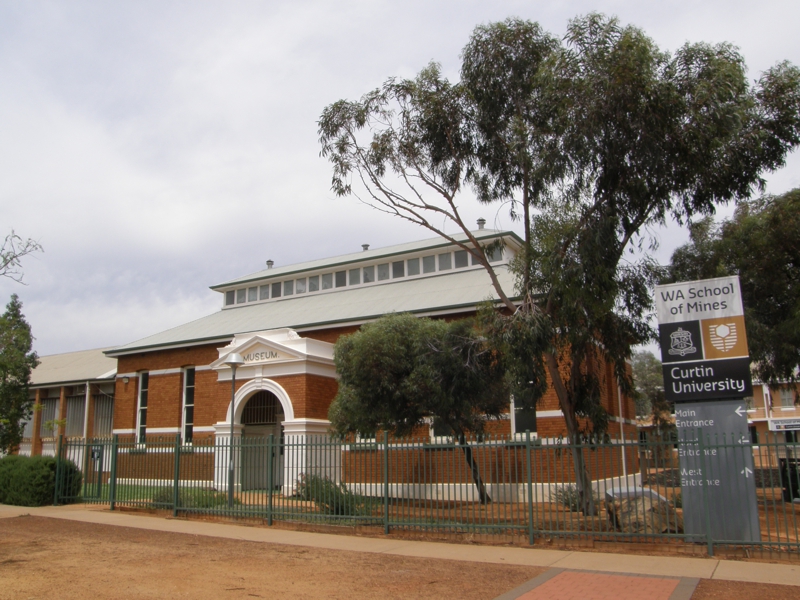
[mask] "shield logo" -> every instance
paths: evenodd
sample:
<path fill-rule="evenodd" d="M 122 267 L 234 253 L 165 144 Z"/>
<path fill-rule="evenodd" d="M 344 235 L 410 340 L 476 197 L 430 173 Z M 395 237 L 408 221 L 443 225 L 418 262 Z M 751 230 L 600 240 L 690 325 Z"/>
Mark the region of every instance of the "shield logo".
<path fill-rule="evenodd" d="M 721 352 L 726 353 L 732 349 L 736 345 L 737 339 L 737 327 L 735 322 L 712 325 L 709 328 L 709 339 L 713 347 Z"/>
<path fill-rule="evenodd" d="M 682 357 L 686 355 L 695 353 L 697 350 L 692 341 L 691 332 L 683 329 L 679 327 L 676 331 L 670 334 L 670 344 L 669 355 L 679 355 Z"/>

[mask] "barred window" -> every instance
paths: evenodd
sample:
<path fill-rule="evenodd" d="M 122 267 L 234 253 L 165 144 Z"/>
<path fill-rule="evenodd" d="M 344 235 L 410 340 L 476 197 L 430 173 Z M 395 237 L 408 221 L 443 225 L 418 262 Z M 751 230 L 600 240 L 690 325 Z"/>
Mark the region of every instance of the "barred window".
<path fill-rule="evenodd" d="M 149 372 L 143 372 L 139 374 L 139 390 L 137 406 L 138 406 L 137 415 L 137 442 L 144 443 L 146 439 L 147 407 L 148 400 Z"/>
<path fill-rule="evenodd" d="M 192 442 L 193 436 L 194 408 L 195 390 L 195 368 L 191 367 L 184 370 L 184 376 L 183 380 L 184 384 L 183 395 L 184 412 L 183 427 L 183 438 L 186 443 Z"/>

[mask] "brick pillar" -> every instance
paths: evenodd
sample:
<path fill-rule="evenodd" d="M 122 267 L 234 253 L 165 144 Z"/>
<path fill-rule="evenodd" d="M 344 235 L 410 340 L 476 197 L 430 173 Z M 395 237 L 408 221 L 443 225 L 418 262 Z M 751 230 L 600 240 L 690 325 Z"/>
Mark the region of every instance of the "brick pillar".
<path fill-rule="evenodd" d="M 42 406 L 41 401 L 42 389 L 35 389 L 35 399 L 33 417 L 33 430 L 31 448 L 31 456 L 41 455 L 42 451 L 42 445 L 40 432 L 41 428 L 42 412 Z"/>
<path fill-rule="evenodd" d="M 60 391 L 59 412 L 58 416 L 58 420 L 62 421 L 66 419 L 67 410 L 66 405 L 66 386 L 61 386 Z M 57 438 L 65 434 L 65 424 L 60 424 L 57 431 L 56 436 Z"/>

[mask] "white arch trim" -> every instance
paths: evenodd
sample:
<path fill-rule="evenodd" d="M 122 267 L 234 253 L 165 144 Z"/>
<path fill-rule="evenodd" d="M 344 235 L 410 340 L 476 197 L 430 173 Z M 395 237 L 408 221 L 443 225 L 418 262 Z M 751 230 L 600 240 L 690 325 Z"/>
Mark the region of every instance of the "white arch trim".
<path fill-rule="evenodd" d="M 285 421 L 294 421 L 295 418 L 292 404 L 289 395 L 281 385 L 271 379 L 261 378 L 257 378 L 248 381 L 237 390 L 234 399 L 235 406 L 234 417 L 234 424 L 241 424 L 241 416 L 247 400 L 255 393 L 259 391 L 268 391 L 273 393 L 278 399 L 282 406 L 284 414 Z M 230 402 L 226 410 L 226 415 L 230 415 Z"/>

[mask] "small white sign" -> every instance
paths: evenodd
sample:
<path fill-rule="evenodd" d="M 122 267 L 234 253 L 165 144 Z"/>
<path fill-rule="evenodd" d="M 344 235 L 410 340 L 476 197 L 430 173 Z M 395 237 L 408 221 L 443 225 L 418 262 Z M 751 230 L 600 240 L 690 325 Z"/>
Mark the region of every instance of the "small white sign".
<path fill-rule="evenodd" d="M 720 278 L 656 286 L 656 305 L 659 324 L 663 324 L 743 315 L 743 307 L 738 276 Z M 718 343 L 724 347 L 736 339 L 736 332 L 723 329 L 716 332 Z"/>

